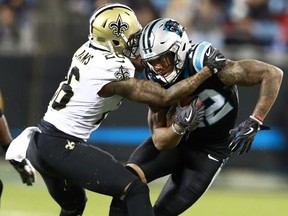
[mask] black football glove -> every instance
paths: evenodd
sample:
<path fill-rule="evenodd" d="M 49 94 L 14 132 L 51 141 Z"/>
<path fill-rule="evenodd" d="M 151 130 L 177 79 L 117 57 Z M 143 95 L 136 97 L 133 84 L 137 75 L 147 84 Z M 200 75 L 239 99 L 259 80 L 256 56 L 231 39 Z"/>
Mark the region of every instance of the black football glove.
<path fill-rule="evenodd" d="M 204 60 L 203 66 L 207 66 L 213 73 L 214 74 L 216 74 L 224 68 L 227 62 L 227 60 L 225 56 L 217 49 L 211 46 L 207 49 L 206 54 L 207 56 L 208 54 L 208 58 L 205 62 Z"/>
<path fill-rule="evenodd" d="M 26 184 L 28 185 L 26 186 L 32 186 L 32 185 L 35 181 L 35 175 L 36 173 L 34 167 L 33 167 L 28 159 L 24 159 L 20 162 L 14 160 L 10 160 L 10 162 L 20 175 L 21 178 L 23 183 Z"/>
<path fill-rule="evenodd" d="M 242 145 L 242 149 L 241 149 L 238 154 L 240 155 L 245 152 L 247 153 L 251 148 L 253 142 L 256 135 L 259 130 L 268 130 L 271 128 L 270 127 L 262 125 L 262 122 L 258 120 L 252 116 L 251 116 L 246 120 L 233 129 L 232 128 L 229 132 L 233 139 L 229 146 L 232 152 L 236 152 Z"/>
<path fill-rule="evenodd" d="M 202 106 L 199 108 L 196 107 L 196 102 L 197 104 L 198 97 L 192 100 L 192 101 L 188 106 L 184 107 L 181 107 L 179 104 L 176 108 L 176 110 L 174 122 L 186 130 L 190 130 L 196 128 L 200 122 L 203 118 L 205 114 L 204 110 L 204 106 Z"/>

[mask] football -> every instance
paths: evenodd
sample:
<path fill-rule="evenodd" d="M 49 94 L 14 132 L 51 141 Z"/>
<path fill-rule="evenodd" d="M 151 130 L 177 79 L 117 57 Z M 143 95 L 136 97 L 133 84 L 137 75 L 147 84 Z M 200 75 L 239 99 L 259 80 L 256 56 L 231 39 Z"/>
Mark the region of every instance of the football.
<path fill-rule="evenodd" d="M 187 97 L 183 99 L 180 101 L 180 105 L 181 107 L 185 107 L 189 105 L 195 97 L 196 96 L 187 96 Z M 197 104 L 196 102 L 196 107 L 199 108 L 201 107 L 202 103 L 199 97 L 198 96 Z"/>

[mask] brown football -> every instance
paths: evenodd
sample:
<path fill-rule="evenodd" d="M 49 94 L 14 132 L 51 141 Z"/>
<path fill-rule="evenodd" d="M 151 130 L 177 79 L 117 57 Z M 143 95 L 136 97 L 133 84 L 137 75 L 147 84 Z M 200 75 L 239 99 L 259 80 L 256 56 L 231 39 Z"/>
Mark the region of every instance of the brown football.
<path fill-rule="evenodd" d="M 180 103 L 181 107 L 184 107 L 189 105 L 195 97 L 196 96 L 187 96 L 187 97 L 181 100 Z M 197 104 L 196 102 L 196 107 L 199 108 L 201 107 L 202 103 L 199 97 L 198 96 Z"/>

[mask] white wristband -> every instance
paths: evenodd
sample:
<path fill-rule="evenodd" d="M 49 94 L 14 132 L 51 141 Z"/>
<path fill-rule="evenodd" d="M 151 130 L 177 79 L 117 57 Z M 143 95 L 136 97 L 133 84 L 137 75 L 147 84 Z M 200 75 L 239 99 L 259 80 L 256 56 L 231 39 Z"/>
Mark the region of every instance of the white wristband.
<path fill-rule="evenodd" d="M 251 115 L 250 114 L 250 118 L 254 120 L 260 124 L 258 125 L 260 125 L 264 124 L 258 119 Z"/>
<path fill-rule="evenodd" d="M 176 132 L 176 134 L 181 136 L 184 135 L 186 133 L 186 129 L 185 131 L 181 131 L 177 130 L 173 122 L 172 124 L 172 128 L 175 134 Z"/>

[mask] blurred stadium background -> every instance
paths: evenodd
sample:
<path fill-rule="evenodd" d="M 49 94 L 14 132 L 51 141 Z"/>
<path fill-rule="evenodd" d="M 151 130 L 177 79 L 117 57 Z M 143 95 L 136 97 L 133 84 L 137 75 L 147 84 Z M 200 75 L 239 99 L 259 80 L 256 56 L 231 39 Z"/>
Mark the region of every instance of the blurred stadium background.
<path fill-rule="evenodd" d="M 1 72 L 0 87 L 5 101 L 5 113 L 14 138 L 27 126 L 36 125 L 46 110 L 47 105 L 59 83 L 64 77 L 68 69 L 73 53 L 81 44 L 87 40 L 89 16 L 96 7 L 105 3 L 117 1 L 97 0 L 51 0 L 47 1 L 31 0 L 0 0 L 0 58 Z M 189 35 L 193 42 L 197 42 L 205 40 L 209 41 L 218 48 L 230 59 L 252 58 L 262 60 L 282 68 L 285 73 L 288 68 L 288 0 L 282 0 L 138 0 L 119 0 L 116 2 L 125 3 L 134 9 L 140 21 L 143 26 L 153 19 L 160 17 L 170 17 L 176 19 L 186 27 Z M 288 129 L 288 117 L 287 100 L 288 94 L 287 77 L 284 73 L 283 84 L 277 100 L 265 121 L 267 125 L 271 126 L 272 130 L 260 132 L 257 136 L 252 150 L 249 154 L 240 156 L 233 155 L 220 174 L 213 187 L 223 191 L 227 187 L 251 190 L 256 189 L 269 193 L 276 190 L 288 194 L 288 143 L 287 139 Z M 147 106 L 124 100 L 120 109 L 110 114 L 100 129 L 93 133 L 90 142 L 112 153 L 118 159 L 124 162 L 135 147 L 145 139 L 149 134 L 146 122 Z M 257 100 L 259 88 L 243 88 L 239 87 L 240 105 L 239 122 L 244 120 L 251 112 Z M 4 153 L 0 151 L 0 173 L 2 179 L 11 180 L 10 168 L 4 160 Z M 271 194 L 271 200 L 275 198 Z"/>

